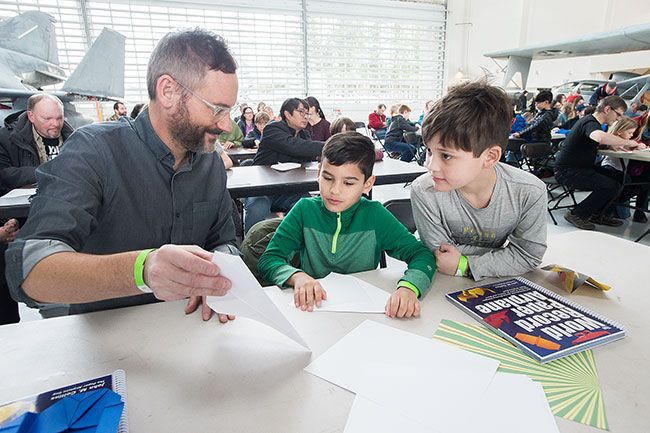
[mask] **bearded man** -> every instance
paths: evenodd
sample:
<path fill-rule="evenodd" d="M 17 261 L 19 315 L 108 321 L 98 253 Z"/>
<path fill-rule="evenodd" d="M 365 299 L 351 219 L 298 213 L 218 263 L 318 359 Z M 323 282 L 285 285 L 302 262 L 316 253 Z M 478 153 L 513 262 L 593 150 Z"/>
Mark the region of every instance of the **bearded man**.
<path fill-rule="evenodd" d="M 196 30 L 169 33 L 160 40 L 151 56 L 147 70 L 148 106 L 135 120 L 91 125 L 80 128 L 69 138 L 59 156 L 35 171 L 40 190 L 32 202 L 29 219 L 7 251 L 7 277 L 13 298 L 40 310 L 45 317 L 114 308 L 163 300 L 189 299 L 186 313 L 197 310 L 202 296 L 226 294 L 231 284 L 211 261 L 214 250 L 236 251 L 234 225 L 231 218 L 231 200 L 226 188 L 226 172 L 220 157 L 214 150 L 217 135 L 230 129 L 229 112 L 237 97 L 236 63 L 222 38 L 206 31 Z M 202 310 L 204 320 L 209 320 L 211 312 L 204 303 Z M 233 318 L 219 315 L 220 322 Z"/>

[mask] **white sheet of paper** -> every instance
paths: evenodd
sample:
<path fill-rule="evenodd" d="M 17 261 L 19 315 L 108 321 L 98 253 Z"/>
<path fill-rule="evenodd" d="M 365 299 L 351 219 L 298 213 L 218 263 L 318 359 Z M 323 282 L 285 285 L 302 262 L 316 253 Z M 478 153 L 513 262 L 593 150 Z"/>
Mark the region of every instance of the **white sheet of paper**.
<path fill-rule="evenodd" d="M 499 365 L 498 361 L 471 353 L 448 344 L 400 330 L 368 320 L 366 320 L 331 347 L 306 367 L 306 371 L 339 386 L 356 393 L 362 373 L 369 364 L 380 363 L 398 367 L 415 363 L 421 370 L 443 371 L 462 370 L 479 377 L 493 375 Z"/>
<path fill-rule="evenodd" d="M 8 205 L 14 205 L 25 204 L 29 203 L 28 198 L 36 193 L 36 188 L 17 188 L 0 197 L 0 204 L 7 206 Z"/>
<path fill-rule="evenodd" d="M 344 433 L 394 433 L 398 432 L 419 433 L 444 433 L 439 430 L 433 430 L 401 414 L 395 410 L 378 404 L 366 398 L 361 395 L 357 395 L 353 403 L 344 431 Z"/>
<path fill-rule="evenodd" d="M 459 420 L 463 425 L 457 431 L 479 431 L 483 433 L 520 433 L 524 431 L 528 433 L 559 433 L 554 417 L 548 405 L 543 389 L 539 383 L 533 381 L 525 375 L 502 373 L 497 373 L 483 396 L 469 396 L 465 406 L 466 410 L 471 408 L 471 417 L 467 416 Z"/>
<path fill-rule="evenodd" d="M 345 312 L 372 313 L 378 313 L 383 314 L 385 310 L 385 306 L 390 296 L 390 294 L 379 288 L 353 276 L 335 273 L 331 273 L 324 278 L 318 280 L 327 293 L 327 300 L 323 301 L 320 308 L 315 308 L 314 311 Z"/>
<path fill-rule="evenodd" d="M 405 357 L 403 365 L 399 366 L 377 363 L 370 363 L 364 366 L 357 383 L 357 395 L 361 395 L 386 408 L 387 411 L 397 412 L 410 419 L 428 427 L 434 427 L 444 432 L 457 430 L 459 416 L 463 417 L 466 411 L 468 400 L 484 394 L 493 380 L 498 364 L 477 368 L 470 370 L 453 366 L 442 369 Z M 414 402 L 426 402 L 426 410 L 422 410 L 422 405 Z"/>
<path fill-rule="evenodd" d="M 286 163 L 280 163 L 272 165 L 271 164 L 271 168 L 277 171 L 281 171 L 282 172 L 291 170 L 296 169 L 301 167 L 301 163 L 288 162 L 284 162 Z"/>
<path fill-rule="evenodd" d="M 221 274 L 232 282 L 232 286 L 229 292 L 224 296 L 210 296 L 207 300 L 208 305 L 215 311 L 224 314 L 230 314 L 249 318 L 265 324 L 277 330 L 309 350 L 309 347 L 293 326 L 271 300 L 239 256 L 218 252 L 214 252 L 213 260 L 220 268 Z"/>

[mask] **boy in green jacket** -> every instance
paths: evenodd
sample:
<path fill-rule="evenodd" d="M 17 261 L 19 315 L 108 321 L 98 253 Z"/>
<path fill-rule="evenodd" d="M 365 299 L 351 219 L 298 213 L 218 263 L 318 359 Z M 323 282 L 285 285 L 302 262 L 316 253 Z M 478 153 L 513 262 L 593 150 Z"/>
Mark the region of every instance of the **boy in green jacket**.
<path fill-rule="evenodd" d="M 387 210 L 378 202 L 368 200 L 361 195 L 370 191 L 375 181 L 372 171 L 374 164 L 374 146 L 370 139 L 356 132 L 346 132 L 333 135 L 324 146 L 318 172 L 320 197 L 302 198 L 284 218 L 258 262 L 258 269 L 264 278 L 281 287 L 289 286 L 294 288 L 295 306 L 310 312 L 326 298 L 326 292 L 316 280 L 334 272 L 348 274 L 377 268 L 382 250 L 390 256 L 408 263 L 408 268 L 397 284 L 397 289 L 387 302 L 385 313 L 390 317 L 410 317 L 419 315 L 420 307 L 418 300 L 430 286 L 435 269 L 435 259 L 431 252 L 422 244 Z M 288 262 L 295 253 L 299 253 L 301 270 L 294 267 Z"/>

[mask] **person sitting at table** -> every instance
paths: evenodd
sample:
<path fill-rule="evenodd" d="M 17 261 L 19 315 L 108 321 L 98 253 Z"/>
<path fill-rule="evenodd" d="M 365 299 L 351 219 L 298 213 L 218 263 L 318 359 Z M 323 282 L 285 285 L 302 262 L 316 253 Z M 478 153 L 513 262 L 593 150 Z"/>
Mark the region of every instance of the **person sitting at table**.
<path fill-rule="evenodd" d="M 507 142 L 512 113 L 511 101 L 503 90 L 479 81 L 459 85 L 450 89 L 447 95 L 437 102 L 425 120 L 422 129 L 424 142 L 427 147 L 426 173 L 415 180 L 410 188 L 414 220 L 422 241 L 432 250 L 436 258 L 438 271 L 444 274 L 471 277 L 475 279 L 521 275 L 539 265 L 546 249 L 546 234 L 547 192 L 544 183 L 529 172 L 499 162 L 503 144 Z"/>
<path fill-rule="evenodd" d="M 202 29 L 167 33 L 151 53 L 146 76 L 150 104 L 132 121 L 90 124 L 79 129 L 69 138 L 60 155 L 36 170 L 39 191 L 32 201 L 29 218 L 7 251 L 7 278 L 13 298 L 32 307 L 40 307 L 44 316 L 71 314 L 149 303 L 158 300 L 178 300 L 190 297 L 185 312 L 194 312 L 201 304 L 201 296 L 226 294 L 231 284 L 212 261 L 213 250 L 236 253 L 231 199 L 226 187 L 226 170 L 213 148 L 217 136 L 231 129 L 230 108 L 236 102 L 237 88 L 236 63 L 223 38 Z M 202 306 L 202 317 L 207 321 L 213 313 L 206 303 Z M 219 314 L 219 320 L 225 322 L 233 318 Z"/>
<path fill-rule="evenodd" d="M 386 131 L 387 129 L 385 112 L 386 108 L 385 104 L 379 104 L 376 110 L 369 114 L 368 119 L 368 127 L 375 132 L 376 137 L 380 140 L 385 138 Z"/>
<path fill-rule="evenodd" d="M 289 98 L 283 102 L 280 111 L 282 120 L 269 123 L 264 129 L 257 153 L 253 159 L 253 165 L 264 165 L 268 166 L 283 162 L 296 162 L 300 163 L 314 161 L 320 156 L 324 142 L 312 140 L 306 129 L 308 122 L 308 103 L 300 98 Z M 299 199 L 308 195 L 308 193 L 290 193 L 281 195 L 269 196 L 249 197 L 245 199 L 244 211 L 244 227 L 245 233 L 257 222 L 267 218 L 271 212 L 288 212 Z"/>
<path fill-rule="evenodd" d="M 650 165 L 646 162 L 630 160 L 631 161 L 625 161 L 620 158 L 609 156 L 605 156 L 600 164 L 604 169 L 603 174 L 610 177 L 620 183 L 636 183 L 624 187 L 617 201 L 620 203 L 626 203 L 631 197 L 637 196 L 633 222 L 647 223 L 647 218 L 644 211 L 648 209 L 648 185 L 650 182 Z M 633 119 L 623 116 L 608 131 L 609 133 L 626 140 L 633 139 L 635 132 L 638 128 L 637 124 Z M 624 180 L 624 163 L 627 165 L 626 177 Z"/>
<path fill-rule="evenodd" d="M 418 127 L 411 125 L 408 120 L 411 110 L 407 105 L 401 105 L 398 110 L 397 114 L 391 118 L 391 122 L 384 140 L 384 148 L 389 152 L 395 152 L 399 153 L 401 157 L 400 160 L 407 162 L 412 161 L 416 153 L 416 149 L 415 145 L 404 142 L 404 132 L 416 132 Z"/>
<path fill-rule="evenodd" d="M 38 93 L 29 97 L 27 104 L 27 110 L 19 114 L 13 122 L 5 118 L 5 126 L 0 129 L 0 196 L 13 189 L 32 185 L 36 183 L 35 171 L 38 166 L 56 157 L 73 131 L 72 127 L 64 120 L 63 104 L 58 97 L 45 93 Z"/>
<path fill-rule="evenodd" d="M 431 283 L 436 265 L 433 255 L 380 203 L 361 197 L 370 191 L 376 178 L 372 175 L 374 163 L 374 145 L 368 137 L 356 132 L 344 132 L 332 136 L 324 146 L 318 171 L 319 197 L 301 199 L 283 219 L 258 262 L 258 268 L 264 279 L 282 287 L 294 287 L 294 305 L 304 311 L 312 311 L 328 296 L 317 280 L 335 272 L 347 274 L 375 269 L 379 263 L 382 250 L 386 251 L 390 256 L 407 263 L 407 269 L 397 283 L 397 288 L 385 305 L 385 314 L 391 317 L 405 317 L 418 316 L 420 311 L 419 299 L 425 294 Z M 293 266 L 290 262 L 296 251 L 299 255 L 300 268 Z"/>
<path fill-rule="evenodd" d="M 326 141 L 330 136 L 330 122 L 326 120 L 324 113 L 321 108 L 320 104 L 316 98 L 312 96 L 308 96 L 305 101 L 309 104 L 309 113 L 308 124 L 306 128 L 313 140 L 322 141 Z"/>
<path fill-rule="evenodd" d="M 225 130 L 219 134 L 218 139 L 219 142 L 225 150 L 242 147 L 242 143 L 244 139 L 244 135 L 238 125 L 238 123 L 231 119 L 230 129 L 227 131 Z"/>
<path fill-rule="evenodd" d="M 256 113 L 254 119 L 254 128 L 246 135 L 245 140 L 255 140 L 258 146 L 263 133 L 266 126 L 270 121 L 270 117 L 265 111 L 261 111 Z"/>
<path fill-rule="evenodd" d="M 594 114 L 586 115 L 575 124 L 556 157 L 555 169 L 555 176 L 558 182 L 568 188 L 592 192 L 574 208 L 566 212 L 564 218 L 575 227 L 586 230 L 595 230 L 595 224 L 614 226 L 620 226 L 622 221 L 604 214 L 605 209 L 620 195 L 622 184 L 603 173 L 603 168 L 595 165 L 598 148 L 605 147 L 614 150 L 629 150 L 646 147 L 632 140 L 625 139 L 603 131 L 601 125 L 611 125 L 624 114 L 627 106 L 624 100 L 618 96 L 608 96 L 601 100 Z"/>
<path fill-rule="evenodd" d="M 356 123 L 347 117 L 339 117 L 332 122 L 330 129 L 330 134 L 333 135 L 338 133 L 347 132 L 356 132 Z M 375 161 L 379 161 L 383 159 L 383 152 L 379 149 L 375 148 Z"/>
<path fill-rule="evenodd" d="M 535 107 L 539 110 L 533 119 L 521 130 L 513 134 L 513 138 L 521 138 L 529 142 L 539 142 L 550 143 L 551 139 L 551 131 L 555 120 L 557 116 L 557 111 L 552 109 L 553 94 L 549 91 L 540 91 L 534 99 L 535 103 Z"/>
<path fill-rule="evenodd" d="M 246 107 L 240 118 L 240 120 L 236 123 L 242 132 L 245 137 L 249 132 L 253 130 L 254 126 L 254 115 L 252 107 Z"/>

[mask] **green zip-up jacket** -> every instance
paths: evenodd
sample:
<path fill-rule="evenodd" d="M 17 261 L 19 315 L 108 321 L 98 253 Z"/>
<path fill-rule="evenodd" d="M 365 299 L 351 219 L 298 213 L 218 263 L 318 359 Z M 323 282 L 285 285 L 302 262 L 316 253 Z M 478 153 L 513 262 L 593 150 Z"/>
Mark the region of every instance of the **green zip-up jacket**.
<path fill-rule="evenodd" d="M 429 287 L 435 271 L 435 258 L 428 248 L 421 243 L 388 211 L 380 203 L 362 198 L 350 208 L 340 213 L 333 213 L 326 209 L 321 197 L 301 199 L 284 218 L 258 262 L 258 269 L 265 279 L 281 287 L 294 273 L 302 271 L 316 279 L 324 277 L 331 272 L 347 274 L 375 269 L 379 263 L 382 250 L 392 257 L 406 262 L 408 267 L 398 285 L 408 287 L 419 296 L 423 295 Z M 289 261 L 296 252 L 299 253 L 301 270 L 291 266 Z"/>

